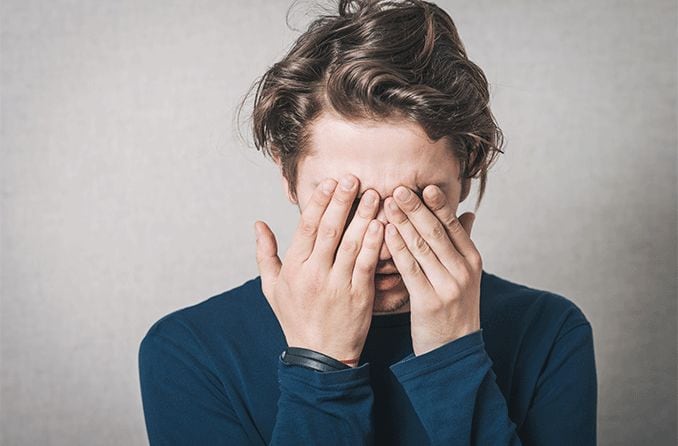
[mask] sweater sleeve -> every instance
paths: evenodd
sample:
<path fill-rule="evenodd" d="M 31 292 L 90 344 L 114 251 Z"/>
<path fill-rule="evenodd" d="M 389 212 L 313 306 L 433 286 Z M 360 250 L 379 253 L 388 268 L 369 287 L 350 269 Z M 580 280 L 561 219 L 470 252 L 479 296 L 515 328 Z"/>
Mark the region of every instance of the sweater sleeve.
<path fill-rule="evenodd" d="M 259 431 L 248 431 L 239 420 L 219 378 L 213 372 L 213 365 L 189 329 L 180 322 L 165 318 L 154 325 L 141 342 L 138 355 L 140 384 L 144 416 L 150 446 L 192 444 L 227 445 L 266 444 Z M 278 377 L 281 393 L 270 445 L 290 445 L 323 443 L 328 446 L 366 444 L 373 444 L 372 419 L 373 392 L 369 382 L 369 362 L 359 367 L 333 372 L 319 372 L 300 366 L 286 364 L 278 358 Z"/>
<path fill-rule="evenodd" d="M 140 345 L 138 358 L 143 411 L 150 446 L 162 445 L 207 444 L 213 445 L 250 444 L 251 440 L 241 426 L 223 389 L 218 378 L 213 375 L 194 344 L 152 331 L 145 336 Z"/>
<path fill-rule="evenodd" d="M 547 363 L 538 380 L 535 394 L 525 420 L 521 427 L 520 434 L 526 445 L 534 445 L 551 444 L 556 446 L 577 444 L 585 446 L 596 445 L 597 395 L 597 378 L 592 329 L 590 322 L 583 322 L 569 329 L 557 339 L 549 355 Z"/>
<path fill-rule="evenodd" d="M 298 365 L 287 364 L 278 358 L 278 379 L 280 387 L 280 397 L 278 401 L 278 412 L 271 442 L 272 445 L 315 444 L 332 445 L 370 445 L 374 443 L 373 420 L 372 415 L 374 395 L 369 380 L 369 362 L 355 368 L 329 372 L 320 372 Z"/>
<path fill-rule="evenodd" d="M 483 329 L 476 331 L 419 356 L 410 355 L 390 367 L 407 394 L 430 439 L 431 445 L 540 445 L 596 445 L 596 378 L 591 327 L 588 322 L 573 328 L 556 340 L 540 377 L 526 418 L 519 431 L 508 415 L 507 403 L 496 382 L 496 376 L 491 368 L 492 362 L 484 347 Z"/>

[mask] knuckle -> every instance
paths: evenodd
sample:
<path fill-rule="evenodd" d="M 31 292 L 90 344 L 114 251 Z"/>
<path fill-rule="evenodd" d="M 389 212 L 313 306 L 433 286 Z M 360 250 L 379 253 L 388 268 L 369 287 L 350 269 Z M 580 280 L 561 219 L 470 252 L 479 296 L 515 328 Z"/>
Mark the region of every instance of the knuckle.
<path fill-rule="evenodd" d="M 403 253 L 407 252 L 408 249 L 406 243 L 402 242 L 397 242 L 396 244 L 396 248 L 397 252 Z"/>
<path fill-rule="evenodd" d="M 427 234 L 427 238 L 429 238 L 433 240 L 442 240 L 446 235 L 444 228 L 439 224 L 437 224 L 433 226 L 433 227 Z"/>
<path fill-rule="evenodd" d="M 371 273 L 372 269 L 372 265 L 370 263 L 363 261 L 358 261 L 355 263 L 355 267 L 356 271 L 362 274 L 367 274 Z"/>
<path fill-rule="evenodd" d="M 459 283 L 455 282 L 448 287 L 448 291 L 452 297 L 450 300 L 454 302 L 462 300 L 462 295 L 461 291 L 462 291 L 460 286 Z"/>
<path fill-rule="evenodd" d="M 422 202 L 418 199 L 413 197 L 408 201 L 407 205 L 408 209 L 412 212 L 416 212 L 420 210 L 422 206 Z"/>
<path fill-rule="evenodd" d="M 342 241 L 342 242 L 340 246 L 342 250 L 343 251 L 347 253 L 352 255 L 356 255 L 360 250 L 360 245 L 358 241 L 349 239 Z"/>
<path fill-rule="evenodd" d="M 302 220 L 301 225 L 301 230 L 302 234 L 308 237 L 313 237 L 316 235 L 317 231 L 317 226 L 314 224 L 308 221 L 304 220 Z"/>
<path fill-rule="evenodd" d="M 438 196 L 436 196 L 431 202 L 431 209 L 434 211 L 438 211 L 442 209 L 445 206 L 446 202 L 442 197 Z"/>
<path fill-rule="evenodd" d="M 457 288 L 463 289 L 472 283 L 472 277 L 471 273 L 465 268 L 463 266 L 460 270 L 459 274 L 456 276 Z"/>
<path fill-rule="evenodd" d="M 439 299 L 429 299 L 425 301 L 424 305 L 426 309 L 426 311 L 433 314 L 434 313 L 439 313 L 443 311 L 444 307 L 443 302 Z"/>
<path fill-rule="evenodd" d="M 456 234 L 459 230 L 463 229 L 459 220 L 453 215 L 446 220 L 446 227 L 451 231 Z"/>
<path fill-rule="evenodd" d="M 427 242 L 421 237 L 416 237 L 414 241 L 414 247 L 416 251 L 423 254 L 423 253 L 427 253 L 430 249 L 430 248 Z"/>
<path fill-rule="evenodd" d="M 420 270 L 419 265 L 416 261 L 413 260 L 408 262 L 405 266 L 405 269 L 409 274 L 414 275 L 418 274 Z"/>
<path fill-rule="evenodd" d="M 333 239 L 338 236 L 338 231 L 336 227 L 327 225 L 323 225 L 319 230 L 320 235 L 325 238 L 332 239 Z"/>

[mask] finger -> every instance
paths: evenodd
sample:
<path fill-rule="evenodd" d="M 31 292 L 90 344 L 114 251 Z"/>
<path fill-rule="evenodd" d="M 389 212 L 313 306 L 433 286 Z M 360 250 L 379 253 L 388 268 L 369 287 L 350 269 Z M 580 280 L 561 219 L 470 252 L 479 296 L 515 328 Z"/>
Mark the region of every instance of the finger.
<path fill-rule="evenodd" d="M 325 179 L 317 185 L 311 197 L 305 207 L 301 215 L 299 222 L 288 250 L 287 256 L 296 262 L 301 263 L 307 260 L 310 256 L 313 250 L 320 222 L 335 189 L 337 185 L 336 181 L 332 179 Z"/>
<path fill-rule="evenodd" d="M 386 216 L 389 222 L 396 227 L 400 236 L 406 245 L 410 253 L 416 260 L 428 278 L 429 282 L 436 287 L 443 286 L 444 283 L 449 282 L 450 271 L 441 262 L 425 239 L 420 235 L 406 215 L 398 206 L 393 197 L 388 197 L 385 201 Z"/>
<path fill-rule="evenodd" d="M 438 186 L 430 185 L 424 189 L 423 194 L 424 199 L 427 205 L 442 223 L 458 252 L 468 260 L 478 259 L 480 255 L 474 243 L 456 216 L 445 195 Z"/>
<path fill-rule="evenodd" d="M 375 216 L 378 210 L 379 194 L 373 190 L 368 190 L 364 192 L 359 204 L 354 218 L 352 219 L 341 240 L 332 269 L 334 275 L 347 282 L 351 280 L 356 260 L 363 246 L 363 240 L 367 229 L 371 221 Z"/>
<path fill-rule="evenodd" d="M 278 249 L 276 240 L 274 235 L 266 223 L 257 220 L 255 221 L 256 245 L 256 259 L 261 278 L 262 286 L 262 290 L 266 296 L 271 296 L 271 291 L 278 277 L 282 264 L 281 260 L 277 254 Z"/>
<path fill-rule="evenodd" d="M 352 288 L 355 289 L 370 290 L 374 289 L 374 279 L 384 234 L 384 228 L 382 224 L 379 220 L 375 219 L 369 223 L 367 231 L 363 240 L 362 247 L 356 259 L 351 278 Z"/>
<path fill-rule="evenodd" d="M 394 197 L 399 209 L 406 215 L 407 219 L 414 229 L 424 240 L 430 247 L 444 267 L 451 273 L 455 273 L 459 268 L 466 265 L 464 258 L 457 250 L 447 233 L 446 229 L 438 218 L 414 192 L 403 186 L 400 186 L 395 190 Z M 406 227 L 400 231 L 406 241 L 411 239 L 409 235 L 413 230 Z M 417 251 L 410 249 L 416 256 Z"/>
<path fill-rule="evenodd" d="M 321 218 L 312 252 L 307 261 L 313 262 L 320 267 L 324 269 L 329 270 L 334 262 L 335 254 L 345 226 L 347 217 L 357 194 L 358 187 L 358 181 L 356 177 L 351 174 L 344 176 L 335 190 L 330 202 Z"/>
<path fill-rule="evenodd" d="M 424 272 L 415 258 L 411 253 L 402 237 L 398 232 L 394 224 L 388 223 L 385 228 L 385 240 L 394 262 L 408 290 L 420 290 L 420 292 L 429 292 L 434 289 Z"/>

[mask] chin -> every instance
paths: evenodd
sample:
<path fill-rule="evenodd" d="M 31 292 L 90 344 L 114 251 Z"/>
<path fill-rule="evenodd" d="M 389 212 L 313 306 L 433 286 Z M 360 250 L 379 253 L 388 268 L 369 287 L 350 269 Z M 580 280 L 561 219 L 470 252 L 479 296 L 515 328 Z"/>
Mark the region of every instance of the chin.
<path fill-rule="evenodd" d="M 395 289 L 382 291 L 378 290 L 375 293 L 373 309 L 373 314 L 380 314 L 399 313 L 409 311 L 409 295 L 406 290 L 402 290 L 397 288 Z"/>

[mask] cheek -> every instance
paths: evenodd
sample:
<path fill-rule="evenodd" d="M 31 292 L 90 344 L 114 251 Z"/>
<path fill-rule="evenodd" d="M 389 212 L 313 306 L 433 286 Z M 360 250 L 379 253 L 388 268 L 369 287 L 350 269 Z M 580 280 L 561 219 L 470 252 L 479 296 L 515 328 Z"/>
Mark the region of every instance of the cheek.
<path fill-rule="evenodd" d="M 461 185 L 455 184 L 454 186 L 442 189 L 446 203 L 446 205 L 454 210 L 458 207 L 460 196 L 461 189 Z"/>
<path fill-rule="evenodd" d="M 315 191 L 315 187 L 305 186 L 305 187 L 297 189 L 297 205 L 299 206 L 301 213 L 307 207 L 313 194 Z"/>

